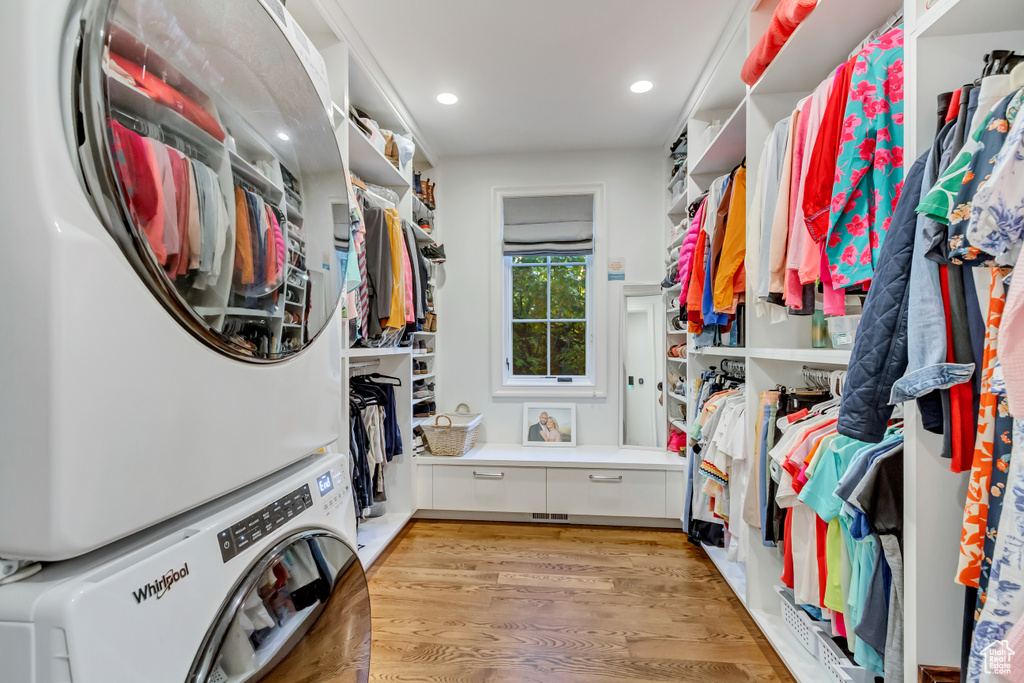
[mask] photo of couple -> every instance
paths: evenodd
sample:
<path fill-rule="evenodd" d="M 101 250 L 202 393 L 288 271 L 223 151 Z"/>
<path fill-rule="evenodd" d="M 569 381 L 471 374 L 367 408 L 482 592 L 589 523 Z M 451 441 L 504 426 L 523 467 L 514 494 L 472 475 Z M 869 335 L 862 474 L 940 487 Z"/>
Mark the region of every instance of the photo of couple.
<path fill-rule="evenodd" d="M 528 405 L 524 406 L 524 445 L 553 445 L 566 446 L 575 444 L 575 405 Z"/>

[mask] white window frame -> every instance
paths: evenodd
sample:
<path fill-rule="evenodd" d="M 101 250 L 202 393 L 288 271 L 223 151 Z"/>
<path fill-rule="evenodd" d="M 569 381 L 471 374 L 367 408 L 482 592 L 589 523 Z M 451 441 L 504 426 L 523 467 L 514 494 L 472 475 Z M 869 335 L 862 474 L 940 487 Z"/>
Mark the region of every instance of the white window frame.
<path fill-rule="evenodd" d="M 491 395 L 496 398 L 554 398 L 603 399 L 608 398 L 609 356 L 608 329 L 609 287 L 603 274 L 603 266 L 607 263 L 605 204 L 606 188 L 604 183 L 565 185 L 492 187 L 492 218 L 489 230 L 489 250 L 486 254 L 489 292 L 488 302 L 490 373 Z M 594 198 L 594 250 L 588 270 L 589 282 L 589 332 L 592 343 L 588 344 L 588 353 L 592 354 L 591 364 L 592 384 L 584 384 L 577 380 L 572 383 L 535 384 L 506 383 L 505 375 L 506 341 L 506 301 L 511 302 L 506 294 L 503 241 L 503 199 L 511 197 L 591 194 Z"/>
<path fill-rule="evenodd" d="M 568 320 L 550 318 L 525 320 L 513 320 L 512 308 L 513 294 L 513 282 L 512 273 L 515 268 L 527 268 L 531 265 L 513 265 L 513 256 L 503 256 L 504 283 L 503 290 L 503 353 L 503 385 L 507 387 L 592 387 L 596 385 L 595 375 L 594 348 L 595 344 L 593 318 L 593 253 L 585 256 L 586 278 L 585 314 L 586 330 L 586 365 L 585 374 L 580 376 L 560 376 L 556 375 L 538 376 L 517 376 L 512 373 L 513 336 L 512 331 L 513 323 L 543 322 L 549 325 L 553 322 L 578 322 L 578 319 Z M 548 264 L 533 264 L 532 267 L 543 265 L 548 268 L 548 289 L 547 312 L 550 317 L 550 294 L 552 269 L 570 267 L 577 264 Z M 549 369 L 551 360 L 551 340 L 549 334 L 547 354 Z"/>

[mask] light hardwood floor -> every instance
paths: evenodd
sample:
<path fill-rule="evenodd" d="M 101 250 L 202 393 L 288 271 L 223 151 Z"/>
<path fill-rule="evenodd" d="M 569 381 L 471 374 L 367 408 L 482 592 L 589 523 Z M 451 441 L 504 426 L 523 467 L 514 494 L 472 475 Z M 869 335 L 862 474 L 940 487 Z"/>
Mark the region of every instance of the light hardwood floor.
<path fill-rule="evenodd" d="M 506 683 L 645 683 L 673 681 L 788 683 L 793 679 L 703 551 L 689 544 L 679 531 L 433 521 L 414 521 L 369 572 L 373 634 L 371 682 Z"/>

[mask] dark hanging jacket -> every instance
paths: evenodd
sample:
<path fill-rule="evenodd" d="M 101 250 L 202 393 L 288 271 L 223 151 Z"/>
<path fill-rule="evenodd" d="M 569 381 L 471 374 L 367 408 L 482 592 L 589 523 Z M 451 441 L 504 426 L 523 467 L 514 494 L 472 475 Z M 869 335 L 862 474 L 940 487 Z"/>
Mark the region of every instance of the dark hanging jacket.
<path fill-rule="evenodd" d="M 889 403 L 893 383 L 905 373 L 908 362 L 907 331 L 910 273 L 914 247 L 917 219 L 915 211 L 919 198 L 913 188 L 921 188 L 927 157 L 925 153 L 913 166 L 905 177 L 904 188 L 879 254 L 879 261 L 863 310 L 848 371 L 837 427 L 840 434 L 863 441 L 876 443 L 882 440 L 894 407 Z"/>

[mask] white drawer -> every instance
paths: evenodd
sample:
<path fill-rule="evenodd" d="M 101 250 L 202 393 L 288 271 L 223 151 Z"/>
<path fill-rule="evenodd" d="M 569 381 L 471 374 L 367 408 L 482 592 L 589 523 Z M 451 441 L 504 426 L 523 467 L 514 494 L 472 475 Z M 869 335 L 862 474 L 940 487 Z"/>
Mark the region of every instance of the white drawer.
<path fill-rule="evenodd" d="M 509 512 L 546 512 L 546 469 L 538 467 L 496 467 L 469 465 L 434 465 L 432 469 L 433 489 L 433 509 L 444 510 Z"/>
<path fill-rule="evenodd" d="M 547 475 L 547 489 L 548 513 L 561 514 L 662 518 L 666 517 L 666 479 L 664 470 L 624 470 L 549 468 Z"/>

